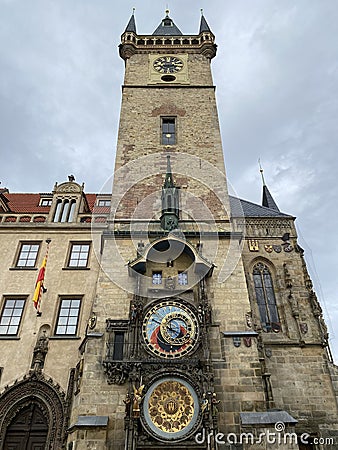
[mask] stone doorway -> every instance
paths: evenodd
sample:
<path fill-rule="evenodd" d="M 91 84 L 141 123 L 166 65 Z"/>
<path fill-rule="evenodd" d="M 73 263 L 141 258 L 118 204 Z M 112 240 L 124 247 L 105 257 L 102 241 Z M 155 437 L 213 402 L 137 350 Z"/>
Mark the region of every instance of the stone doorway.
<path fill-rule="evenodd" d="M 38 405 L 34 403 L 19 412 L 14 418 L 7 429 L 3 450 L 44 450 L 46 446 L 48 433 L 48 428 L 47 421 Z"/>

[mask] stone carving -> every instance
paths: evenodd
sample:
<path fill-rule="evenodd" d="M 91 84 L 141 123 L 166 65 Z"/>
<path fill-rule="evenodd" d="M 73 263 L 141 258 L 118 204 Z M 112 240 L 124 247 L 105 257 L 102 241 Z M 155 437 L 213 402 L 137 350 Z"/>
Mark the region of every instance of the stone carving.
<path fill-rule="evenodd" d="M 46 330 L 43 330 L 38 339 L 33 352 L 33 355 L 31 367 L 34 371 L 40 371 L 43 369 L 44 365 L 45 358 L 48 351 L 48 338 L 46 335 Z"/>
<path fill-rule="evenodd" d="M 246 320 L 246 324 L 248 328 L 252 328 L 252 314 L 251 312 L 247 312 L 245 315 Z"/>
<path fill-rule="evenodd" d="M 212 395 L 211 402 L 211 406 L 212 416 L 213 418 L 217 417 L 218 413 L 218 408 L 217 406 L 220 402 L 220 400 L 217 400 L 217 397 L 215 391 Z"/>
<path fill-rule="evenodd" d="M 91 331 L 92 330 L 95 328 L 97 321 L 97 317 L 95 313 L 92 313 L 92 314 L 88 321 L 88 327 Z"/>
<path fill-rule="evenodd" d="M 130 417 L 131 405 L 131 397 L 129 393 L 128 394 L 127 392 L 126 397 L 123 401 L 125 405 L 125 416 L 126 418 Z"/>
<path fill-rule="evenodd" d="M 104 372 L 107 376 L 108 380 L 108 384 L 116 384 L 120 385 L 125 383 L 128 377 L 129 373 L 131 369 L 131 364 L 122 362 L 110 361 L 103 361 Z"/>
<path fill-rule="evenodd" d="M 170 275 L 169 277 L 165 279 L 165 286 L 167 289 L 174 290 L 175 288 L 175 281 Z"/>
<path fill-rule="evenodd" d="M 72 182 L 66 182 L 54 187 L 55 188 L 55 192 L 58 193 L 81 193 L 81 186 L 76 183 Z"/>
<path fill-rule="evenodd" d="M 292 315 L 295 317 L 298 317 L 299 315 L 299 306 L 298 301 L 293 295 L 291 291 L 290 292 L 288 296 L 288 300 L 291 306 Z"/>

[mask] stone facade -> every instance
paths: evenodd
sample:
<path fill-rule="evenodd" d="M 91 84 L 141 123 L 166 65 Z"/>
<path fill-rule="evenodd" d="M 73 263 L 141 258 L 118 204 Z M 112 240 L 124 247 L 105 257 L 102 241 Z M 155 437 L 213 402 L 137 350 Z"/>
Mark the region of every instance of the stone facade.
<path fill-rule="evenodd" d="M 202 15 L 200 32 L 197 36 L 171 35 L 165 27 L 177 28 L 167 15 L 156 34 L 149 36 L 137 35 L 133 16 L 121 38 L 120 55 L 126 62 L 113 190 L 112 194 L 88 195 L 72 176 L 48 194 L 11 194 L 5 190 L 0 191 L 1 299 L 1 351 L 0 448 L 24 448 L 30 435 L 45 448 L 75 450 L 165 449 L 267 448 L 296 449 L 333 448 L 337 445 L 337 368 L 331 360 L 325 323 L 298 243 L 293 217 L 280 212 L 265 186 L 262 206 L 228 196 L 216 103 L 210 64 L 216 53 L 214 37 Z M 34 308 L 32 300 L 37 274 L 47 250 L 46 240 L 50 240 L 40 311 Z M 16 311 L 10 300 L 25 300 Z M 29 257 L 22 245 L 35 245 Z M 309 435 L 307 442 L 296 442 L 294 437 Z M 163 119 L 169 119 L 172 129 L 165 131 Z M 292 433 L 293 440 L 283 441 L 286 433 Z M 309 439 L 322 439 L 315 447 Z M 271 432 L 280 440 L 271 443 Z M 158 71 L 153 63 L 165 65 Z M 14 328 L 8 328 L 7 316 Z"/>

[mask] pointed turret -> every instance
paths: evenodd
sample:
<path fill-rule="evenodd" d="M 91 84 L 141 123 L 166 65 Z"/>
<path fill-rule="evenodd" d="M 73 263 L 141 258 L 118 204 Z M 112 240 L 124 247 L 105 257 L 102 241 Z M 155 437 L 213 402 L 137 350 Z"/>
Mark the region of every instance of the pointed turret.
<path fill-rule="evenodd" d="M 167 169 L 164 183 L 162 189 L 162 196 L 161 194 L 162 205 L 161 226 L 165 231 L 170 231 L 178 227 L 179 215 L 179 192 L 177 187 L 175 186 L 172 173 L 170 161 L 170 155 L 167 155 Z"/>
<path fill-rule="evenodd" d="M 267 186 L 265 185 L 264 184 L 263 189 L 262 206 L 263 206 L 267 207 L 276 211 L 280 211 L 269 190 Z"/>
<path fill-rule="evenodd" d="M 266 185 L 265 181 L 262 167 L 260 165 L 260 171 L 262 178 L 263 186 L 262 205 L 263 206 L 274 210 L 279 212 L 280 211 L 269 190 L 267 186 Z"/>
<path fill-rule="evenodd" d="M 200 27 L 199 34 L 203 33 L 204 32 L 210 32 L 211 34 L 211 30 L 203 14 L 203 10 L 201 10 L 201 16 Z"/>
<path fill-rule="evenodd" d="M 166 14 L 165 18 L 161 21 L 161 23 L 156 29 L 153 33 L 153 35 L 166 36 L 177 36 L 182 35 L 182 33 L 179 29 L 174 23 L 172 19 L 169 16 L 169 10 L 166 10 Z"/>
<path fill-rule="evenodd" d="M 137 34 L 136 27 L 135 16 L 134 11 L 135 13 L 135 9 L 134 7 L 132 15 L 129 21 L 125 30 L 125 32 L 132 32 L 136 34 Z"/>

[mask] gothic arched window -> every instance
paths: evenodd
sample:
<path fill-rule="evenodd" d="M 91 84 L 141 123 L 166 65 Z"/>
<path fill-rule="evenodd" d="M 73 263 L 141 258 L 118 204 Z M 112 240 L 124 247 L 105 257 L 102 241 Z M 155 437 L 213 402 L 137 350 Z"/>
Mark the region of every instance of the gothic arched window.
<path fill-rule="evenodd" d="M 264 331 L 280 331 L 280 324 L 272 280 L 271 274 L 267 266 L 262 263 L 259 263 L 254 266 L 253 275 L 256 296 L 262 325 Z"/>

